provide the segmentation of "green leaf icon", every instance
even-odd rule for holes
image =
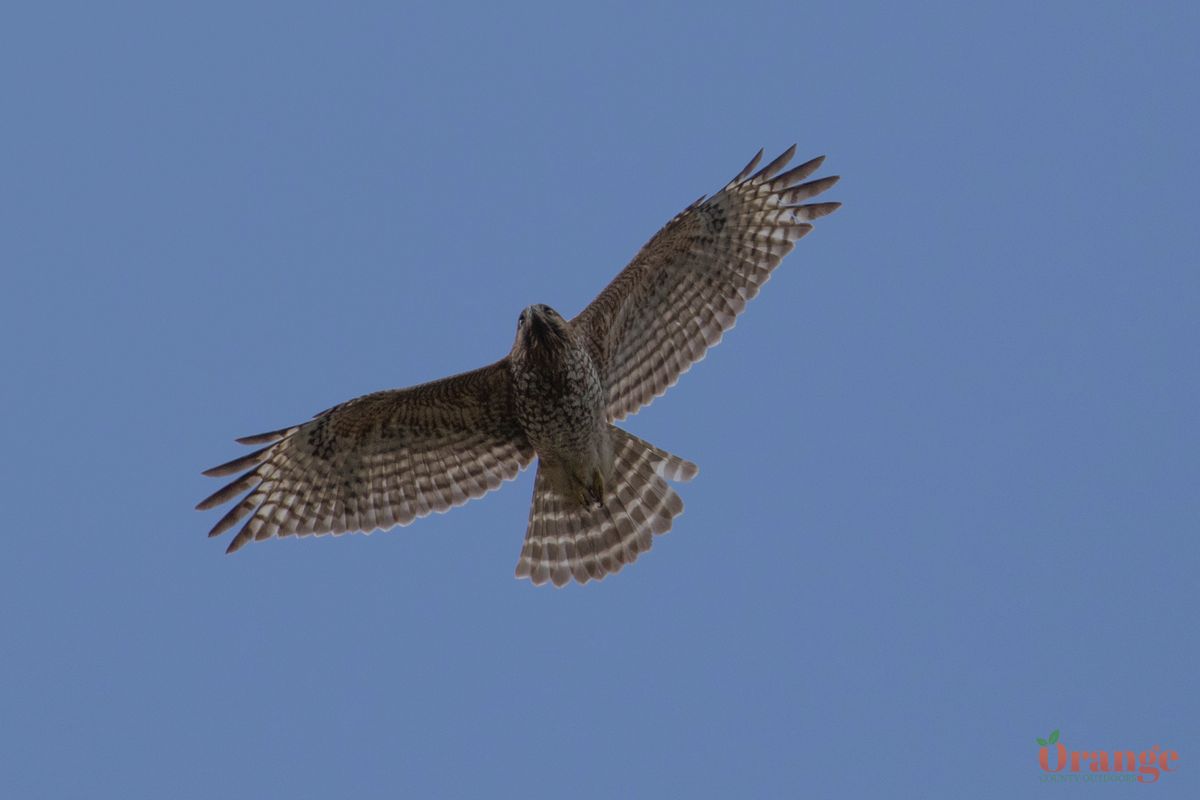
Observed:
[[[1041,738],[1042,737],[1038,737],[1036,741],[1039,745],[1043,746],[1047,746],[1048,744],[1046,740]]]
[[[1058,742],[1059,738],[1059,730],[1055,729],[1050,735],[1049,740],[1049,744],[1054,744]]]

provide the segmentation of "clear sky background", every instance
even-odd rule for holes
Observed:
[[[1150,788],[1159,797],[1200,797],[1197,603],[1200,550],[1198,94],[1200,23],[1195,3],[792,3],[566,4],[45,4],[0,14],[0,333],[4,542],[0,563],[0,794],[6,797],[166,798],[530,796],[631,797],[1060,797],[1118,790],[1042,784],[1035,739],[1057,728],[1070,749],[1177,749],[1180,769]],[[532,471],[479,502],[383,535],[260,542],[231,557],[204,535],[218,515],[191,509],[219,484],[199,472],[244,452],[231,438],[295,422],[342,399],[476,367],[507,353],[521,308],[541,301],[573,316],[674,212],[729,179],[761,145],[772,155],[797,141],[801,159],[826,152],[843,208],[801,243],[722,345],[627,427],[702,466],[676,527],[633,567],[597,585],[541,590],[511,577],[526,524]]]

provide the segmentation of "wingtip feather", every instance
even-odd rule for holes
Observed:
[[[796,145],[794,144],[761,169],[750,180],[756,184],[760,184],[774,177],[791,159],[794,155],[796,150]]]
[[[737,184],[749,176],[761,160],[764,153],[764,148],[760,148],[754,156],[743,168],[736,176],[729,181],[725,188],[729,188]]]
[[[240,457],[202,472],[203,475],[210,477],[220,477],[254,467],[264,461],[267,453],[274,445],[269,446]]]
[[[285,428],[258,434],[240,437],[235,439],[235,442],[245,445],[265,444],[277,441],[286,437],[297,429],[294,425]]]
[[[838,210],[843,205],[839,202],[825,202],[821,203],[809,204],[794,207],[798,217],[808,220],[815,220],[829,215]]]
[[[826,157],[822,155],[805,162],[786,171],[774,177],[771,183],[772,187],[781,190],[794,185],[803,180],[820,168]]]

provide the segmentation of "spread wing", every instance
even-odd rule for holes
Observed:
[[[214,477],[247,471],[196,506],[200,510],[212,508],[249,491],[208,533],[219,536],[250,514],[226,552],[234,552],[248,542],[278,536],[368,531],[406,524],[433,511],[442,512],[496,488],[531,462],[534,452],[518,424],[513,406],[510,378],[506,359],[487,367],[407,389],[384,391],[360,397],[329,409],[304,424],[237,440],[244,444],[267,444],[262,449],[203,473]]]
[[[800,204],[834,185],[837,176],[801,183],[822,164],[823,156],[781,173],[795,152],[794,146],[751,176],[762,155],[761,150],[734,179],[710,199],[701,198],[675,217],[643,247],[631,262],[570,324],[586,332],[595,359],[601,364],[608,390],[607,411],[610,419],[622,419],[666,392],[691,365],[703,358],[708,348],[717,344],[797,240],[812,229],[811,221],[837,210],[841,203]]]

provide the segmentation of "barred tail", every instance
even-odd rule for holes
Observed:
[[[683,511],[683,502],[666,481],[690,481],[698,472],[698,467],[611,425],[614,459],[614,468],[601,504],[587,508],[556,490],[546,470],[554,468],[539,464],[525,542],[516,569],[516,578],[530,578],[536,586],[550,581],[561,587],[573,578],[581,584],[614,573],[652,547],[652,536],[670,530],[673,518]]]

